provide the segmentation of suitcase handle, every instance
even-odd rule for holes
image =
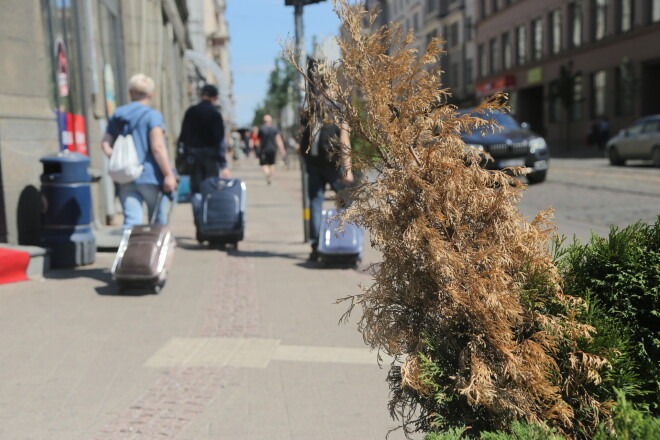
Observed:
[[[164,195],[163,191],[159,190],[157,196],[153,211],[149,222],[150,226],[155,224],[161,202]],[[169,193],[168,196],[170,199],[170,205],[167,216],[167,220],[169,224],[171,218],[174,206],[173,197],[173,193]]]

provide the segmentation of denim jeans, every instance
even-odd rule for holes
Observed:
[[[326,185],[329,184],[336,193],[340,193],[345,187],[341,182],[341,171],[335,168],[334,165],[317,165],[307,163],[308,185],[308,194],[310,201],[310,240],[312,248],[316,249],[318,244]]]
[[[143,201],[146,202],[148,214],[147,221],[151,221],[158,195],[161,190],[160,186],[155,184],[145,184],[131,182],[129,183],[120,185],[119,196],[122,206],[124,217],[124,229],[133,226],[143,224]],[[157,212],[155,222],[157,224],[168,224],[167,212],[169,200],[167,196],[163,195],[160,201]]]

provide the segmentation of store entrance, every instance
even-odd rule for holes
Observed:
[[[518,107],[517,118],[519,122],[526,122],[530,125],[531,130],[543,136],[547,135],[544,123],[544,111],[543,86],[537,86],[535,87],[519,90],[518,95]]]
[[[660,84],[657,79],[660,78],[660,60],[655,60],[650,62],[646,62],[642,64],[642,79],[641,90],[644,92],[641,94],[642,100],[642,109],[641,107],[642,116],[660,113]]]

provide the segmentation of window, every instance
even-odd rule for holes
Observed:
[[[526,29],[524,25],[516,27],[516,60],[518,65],[522,65],[526,63],[527,60],[526,55],[527,48],[526,50]]]
[[[426,36],[426,45],[430,44],[433,39],[437,37],[437,30],[433,30],[435,31],[429,32]]]
[[[557,122],[561,121],[562,107],[562,103],[558,95],[558,81],[552,81],[549,85],[550,91],[549,114],[549,118],[550,122]]]
[[[468,58],[465,62],[464,71],[464,85],[469,85],[473,84],[473,60]]]
[[[650,121],[645,122],[643,132],[646,133],[653,133],[660,132],[660,120],[650,120]]]
[[[480,0],[479,8],[480,12],[480,15],[481,19],[485,19],[487,17],[486,8],[486,0]]]
[[[426,5],[426,10],[427,12],[431,12],[435,10],[436,8],[437,0],[427,0]]]
[[[511,42],[510,34],[508,32],[502,35],[502,41],[503,63],[503,68],[506,70],[511,69],[513,65],[512,45]]]
[[[625,62],[617,67],[616,71],[615,112],[617,116],[626,116],[631,115],[634,111],[634,82],[633,65],[629,62]]]
[[[550,13],[550,18],[551,46],[550,48],[551,54],[557,54],[561,51],[562,41],[562,18],[561,9],[556,9]]]
[[[570,22],[571,27],[570,32],[570,41],[571,47],[575,48],[582,45],[582,35],[583,31],[582,26],[583,15],[582,8],[582,2],[583,1],[579,0],[574,2],[569,6]]]
[[[572,121],[577,121],[582,119],[582,104],[584,99],[583,96],[583,83],[581,74],[577,74],[574,76],[573,89],[573,107],[571,110],[571,117]]]
[[[651,20],[653,23],[660,22],[660,0],[649,0],[650,2],[650,14]]]
[[[540,17],[532,22],[532,59],[537,60],[541,59],[543,55],[543,22]]]
[[[487,61],[485,48],[484,44],[480,44],[478,47],[479,72],[479,76],[482,78],[487,76],[488,72],[487,67]]]
[[[417,13],[415,13],[413,17],[413,26],[416,31],[420,29],[419,22],[419,14]]]
[[[499,8],[498,0],[492,0],[491,5],[491,9],[493,13],[497,12]]]
[[[592,109],[591,113],[592,117],[598,117],[606,114],[606,73],[603,69],[592,74]]]
[[[455,88],[458,88],[459,84],[459,68],[458,63],[452,63],[451,65],[450,74],[450,78],[451,86]]]
[[[489,44],[490,52],[490,73],[494,73],[499,70],[498,59],[498,51],[497,38],[491,39]]]
[[[459,38],[459,24],[460,23],[456,22],[452,24],[451,24],[449,28],[449,39],[448,44],[449,42],[450,47],[454,47],[458,45],[460,43]]]
[[[592,34],[593,40],[597,41],[602,39],[606,36],[607,13],[607,4],[608,0],[593,0],[593,23]]]
[[[618,31],[622,33],[631,30],[632,26],[633,16],[633,0],[619,0],[619,20]]]
[[[465,37],[465,41],[471,41],[472,39],[472,19],[471,17],[467,17],[465,21],[464,28]]]

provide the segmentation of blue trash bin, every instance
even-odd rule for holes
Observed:
[[[92,218],[91,191],[90,185],[91,177],[88,173],[89,158],[78,153],[71,153],[66,151],[55,155],[42,158],[43,170],[41,177],[42,184],[41,188],[43,204],[42,229],[42,245],[50,250],[50,262],[52,267],[72,267],[94,263],[96,251],[96,242],[91,228]]]

